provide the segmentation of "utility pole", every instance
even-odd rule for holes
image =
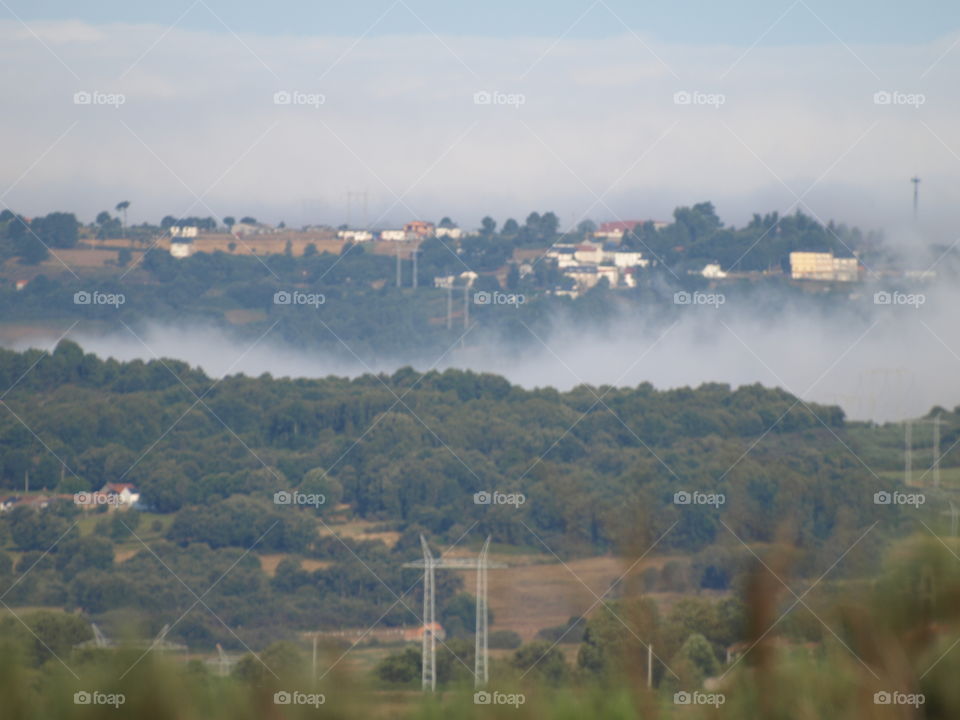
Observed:
[[[469,325],[469,284],[464,284],[464,329],[466,330]]]
[[[424,570],[424,593],[422,649],[422,688],[425,692],[429,688],[432,693],[436,690],[436,658],[435,635],[435,568],[434,559],[425,538],[422,534],[420,537],[423,554]]]
[[[415,245],[412,252],[412,268],[413,272],[412,283],[412,288],[417,290],[418,284],[417,269],[418,247],[419,246]]]
[[[452,328],[452,317],[453,295],[453,283],[451,282],[447,288],[447,321],[446,326],[448,330]]]
[[[913,216],[915,223],[918,218],[918,191],[921,180],[919,177],[915,176],[910,179],[913,184]]]
[[[907,488],[912,485],[912,421],[908,418],[905,422],[905,442],[904,457],[904,484]]]
[[[347,196],[347,225],[352,228],[352,212],[353,198],[356,197],[362,199],[362,227],[367,228],[367,201],[368,195],[367,191],[350,191],[348,190],[346,194]]]
[[[487,554],[491,539],[488,535],[478,559],[477,568],[476,619],[475,644],[475,688],[484,687],[488,680],[488,620],[487,597]]]
[[[941,417],[939,413],[934,419],[933,424],[934,428],[933,433],[933,481],[935,489],[940,487],[940,427]]]
[[[648,645],[648,649],[647,658],[648,662],[647,667],[647,687],[652,689],[652,668],[653,652],[653,648],[652,644]]]
[[[397,250],[396,255],[396,285],[399,289],[402,285],[401,266],[401,255],[399,241],[396,246]]]
[[[312,677],[313,685],[315,688],[316,680],[317,651],[317,638],[318,636],[316,632],[313,633],[312,654]]]

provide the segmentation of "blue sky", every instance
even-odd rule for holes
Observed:
[[[759,41],[759,45],[816,44],[835,42],[832,32],[850,44],[910,44],[930,41],[960,27],[960,3],[943,0],[898,1],[894,0],[781,0],[739,0],[724,2],[713,0],[672,0],[668,2],[639,2],[627,0],[553,0],[549,2],[418,0],[404,0],[406,6],[393,0],[336,1],[278,0],[269,3],[220,0],[153,2],[115,0],[81,3],[71,0],[7,0],[0,8],[0,17],[16,15],[25,21],[78,19],[95,24],[118,22],[170,25],[176,21],[179,28],[227,33],[224,24],[237,33],[358,36],[369,29],[369,36],[422,34],[425,24],[437,34],[512,38],[521,36],[599,38],[625,33],[624,22],[632,31],[662,43],[751,45],[786,11],[787,15]]]

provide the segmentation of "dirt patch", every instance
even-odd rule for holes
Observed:
[[[335,534],[341,537],[348,537],[359,541],[370,540],[378,540],[384,542],[390,549],[397,543],[401,535],[399,532],[390,531],[378,532],[371,532],[372,528],[376,527],[376,523],[358,520],[345,523],[321,525],[318,531],[321,536],[327,536]]]
[[[488,571],[488,598],[490,607],[494,614],[494,622],[490,629],[507,629],[515,631],[528,642],[540,628],[564,625],[571,616],[584,614],[601,606],[594,594],[609,602],[622,594],[639,594],[639,576],[647,567],[660,567],[673,557],[649,557],[634,565],[635,559],[605,556],[575,560],[566,563],[516,564],[518,557],[501,556],[501,560],[514,563],[511,567]],[[462,571],[466,592],[475,593],[475,571]],[[611,584],[624,575],[617,588],[604,596]]]
[[[277,567],[281,561],[291,556],[281,553],[276,554],[262,554],[258,556],[262,570],[270,577],[275,577]],[[316,570],[329,568],[333,563],[328,561],[322,561],[311,559],[303,559],[299,562],[301,569],[311,573]]]

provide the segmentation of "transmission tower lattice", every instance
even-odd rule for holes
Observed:
[[[475,669],[475,687],[482,687],[489,679],[488,638],[488,598],[487,569],[508,567],[504,563],[492,562],[487,559],[491,537],[487,537],[477,559],[434,557],[425,538],[420,536],[423,559],[406,563],[402,567],[422,568],[424,572],[423,632],[422,641],[422,687],[424,691],[436,689],[436,628],[435,569],[467,570],[476,568],[477,574]]]

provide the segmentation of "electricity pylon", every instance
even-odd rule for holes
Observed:
[[[941,480],[940,468],[941,464],[941,455],[940,451],[941,439],[941,415],[937,414],[933,419],[919,419],[913,420],[907,419],[904,423],[905,438],[904,443],[904,485],[908,486],[912,485],[913,424],[916,423],[933,425],[932,447],[932,462],[931,466],[933,487],[939,488]]]
[[[477,559],[434,557],[425,538],[420,536],[423,559],[406,563],[402,567],[424,568],[424,588],[422,654],[422,687],[424,691],[436,689],[436,646],[435,569],[477,570],[477,613],[476,617],[475,687],[482,687],[488,680],[489,673],[488,644],[488,634],[487,569],[492,568],[505,568],[506,564],[488,561],[487,557],[490,541],[488,536]]]

